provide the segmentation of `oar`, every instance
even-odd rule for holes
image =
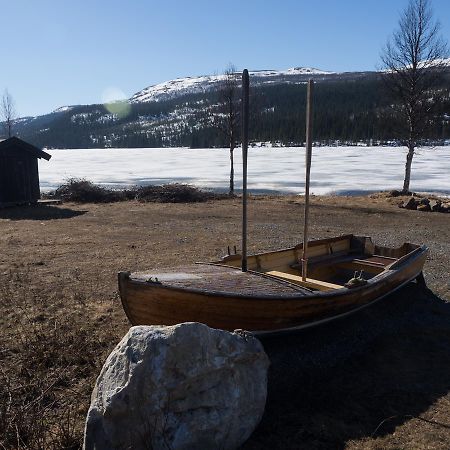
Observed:
[[[249,111],[249,77],[248,70],[244,69],[242,76],[242,149],[243,171],[243,190],[242,194],[243,198],[242,234],[242,256],[241,265],[243,273],[247,271],[247,165],[248,143],[248,133]]]
[[[307,268],[308,258],[307,254],[308,246],[308,231],[309,209],[309,198],[310,178],[310,174],[312,151],[312,133],[313,129],[312,124],[312,114],[313,92],[314,81],[311,78],[308,82],[307,90],[306,123],[306,156],[305,160],[306,170],[305,193],[304,229],[302,263],[302,280],[306,282],[307,274]]]

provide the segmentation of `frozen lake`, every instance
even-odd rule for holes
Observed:
[[[133,185],[161,184],[175,182],[192,184],[204,188],[227,191],[229,183],[229,151],[225,149],[198,149],[172,148],[152,149],[86,149],[48,150],[52,157],[50,161],[39,160],[41,190],[53,190],[69,178],[84,178],[95,183],[117,188]],[[403,183],[406,149],[387,147],[315,147],[313,151],[311,178],[311,192],[318,195],[323,194],[346,195],[401,188]],[[249,148],[248,187],[254,192],[304,193],[305,148]],[[411,190],[450,196],[450,146],[418,150],[414,157],[412,171]],[[235,189],[241,189],[242,168],[241,150],[235,149]]]

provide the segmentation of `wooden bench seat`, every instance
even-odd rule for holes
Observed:
[[[331,266],[338,268],[342,268],[350,270],[364,270],[370,273],[380,273],[389,265],[396,261],[396,258],[386,257],[378,255],[347,254],[341,255],[325,255],[320,257],[316,257],[308,259],[308,268],[312,270],[316,267]],[[289,266],[292,268],[301,271],[302,267],[301,263],[296,263]]]
[[[346,251],[344,252],[338,252],[330,254],[323,255],[311,257],[308,258],[308,267],[317,266],[325,266],[338,264],[338,263],[350,261],[356,257],[354,256],[362,256],[361,254],[355,255],[350,254]],[[301,270],[302,266],[301,261],[290,265],[290,267],[297,270]]]
[[[301,276],[291,274],[283,272],[277,271],[269,271],[265,273],[272,276],[290,281],[294,283],[297,283],[305,287],[322,291],[327,291],[331,290],[340,289],[344,287],[341,285],[331,283],[319,280],[308,278],[304,281]]]

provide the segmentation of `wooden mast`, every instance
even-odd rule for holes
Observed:
[[[249,77],[248,70],[244,69],[242,76],[242,149],[243,171],[243,190],[242,194],[243,198],[242,233],[242,260],[241,262],[242,272],[247,272],[247,166],[248,144],[248,133],[249,111]]]
[[[306,118],[306,145],[305,164],[306,170],[305,193],[304,227],[302,263],[302,280],[306,282],[307,274],[307,268],[308,258],[307,254],[308,246],[308,231],[309,209],[310,174],[312,151],[312,113],[313,91],[314,81],[310,79],[307,86],[307,95]]]

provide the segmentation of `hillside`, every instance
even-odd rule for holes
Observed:
[[[226,146],[226,141],[212,124],[212,117],[219,115],[217,89],[223,80],[223,75],[214,75],[176,79],[145,88],[132,96],[128,101],[104,105],[100,104],[65,106],[43,116],[20,118],[14,128],[19,136],[41,147],[54,148],[133,147],[203,147]],[[315,138],[318,143],[329,144],[364,142],[387,142],[395,139],[394,122],[388,111],[387,105],[378,72],[351,72],[339,73],[298,67],[283,71],[267,70],[250,72],[252,111],[250,136],[252,141],[276,142],[286,145],[298,145],[304,143],[305,99],[305,82],[311,78],[316,81],[315,98]],[[440,143],[450,138],[450,91],[448,87],[450,67],[446,84],[435,87],[447,101],[436,120],[434,129],[428,138]]]

